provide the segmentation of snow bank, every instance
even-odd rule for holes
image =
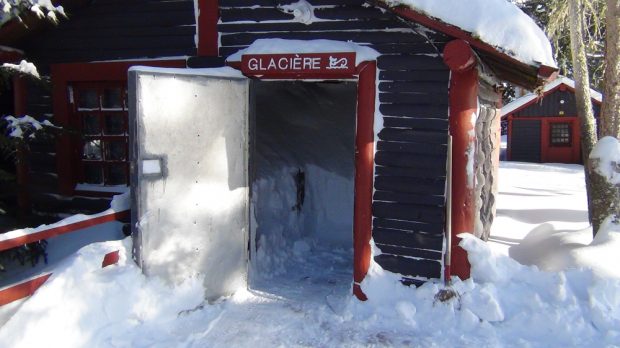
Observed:
[[[531,18],[524,13],[515,5],[504,0],[445,0],[441,1],[431,0],[382,0],[390,6],[396,6],[403,5],[408,6],[414,10],[435,18],[471,33],[473,37],[498,48],[506,53],[527,64],[540,63],[554,67],[556,66],[553,57],[550,43],[544,32],[539,28]]]
[[[231,55],[226,60],[232,62],[241,61],[242,55],[257,54],[271,54],[294,53],[325,53],[348,52],[356,52],[356,66],[364,61],[376,60],[379,55],[374,49],[356,44],[357,43],[321,39],[317,40],[297,40],[275,39],[257,39],[250,46]]]
[[[36,78],[40,78],[40,76],[36,67],[33,63],[28,62],[25,60],[21,60],[20,64],[16,64],[6,63],[2,64],[2,68],[14,71],[20,73],[28,75],[30,75]]]
[[[609,182],[615,185],[620,185],[620,144],[616,138],[609,136],[607,136],[600,139],[599,140],[592,151],[589,156],[590,159],[597,159],[598,161],[594,168],[599,174],[607,178]]]
[[[0,330],[0,346],[23,347],[44,346],[87,347],[140,347],[203,346],[216,347],[339,346],[355,347],[384,346],[444,347],[453,346],[522,347],[608,347],[620,345],[620,280],[601,278],[586,269],[552,273],[539,271],[536,267],[523,266],[503,255],[493,252],[487,244],[469,235],[464,235],[462,245],[470,256],[473,278],[465,281],[453,279],[453,288],[459,295],[443,303],[435,298],[442,285],[429,282],[417,289],[401,286],[396,275],[384,271],[374,262],[362,286],[371,299],[361,303],[351,296],[318,298],[308,297],[295,300],[240,288],[231,298],[211,304],[202,303],[202,282],[196,278],[174,288],[164,285],[155,278],[145,278],[131,260],[129,240],[92,245],[83,249],[59,268],[54,275]],[[118,265],[100,269],[101,255],[121,248],[121,259]],[[313,284],[293,281],[311,289]]]
[[[155,277],[146,279],[131,259],[131,240],[100,243],[85,247],[60,265],[49,280],[39,289],[35,295],[24,303],[17,314],[0,329],[0,346],[9,347],[64,346],[69,347],[95,347],[114,346],[127,340],[132,344],[121,346],[166,346],[172,332],[183,329],[183,315],[180,311],[194,308],[202,302],[204,291],[200,279],[192,279],[175,288],[167,287]],[[119,264],[101,269],[102,258],[104,254],[120,249]],[[173,325],[178,320],[179,325]]]
[[[472,269],[472,278],[465,281],[453,277],[453,289],[458,295],[443,303],[435,295],[443,288],[440,284],[429,282],[417,289],[406,288],[400,284],[398,275],[383,271],[376,263],[372,263],[367,277],[361,286],[370,299],[365,303],[353,302],[346,308],[351,319],[360,320],[359,325],[374,331],[379,326],[388,331],[391,345],[395,343],[395,338],[407,331],[416,339],[415,344],[421,346],[535,346],[555,347],[576,346],[603,346],[620,344],[620,290],[620,279],[609,279],[599,277],[588,270],[578,269],[566,272],[550,273],[541,271],[533,266],[524,266],[506,256],[491,249],[487,244],[469,234],[462,234],[461,246],[467,250]]]
[[[36,138],[36,132],[41,130],[45,127],[55,127],[49,120],[45,120],[41,122],[30,116],[26,115],[18,118],[11,116],[5,116],[4,119],[8,124],[8,136],[12,138],[18,138],[23,139],[23,137],[26,133],[30,133],[28,137],[32,139]]]

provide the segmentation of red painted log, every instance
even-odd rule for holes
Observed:
[[[367,273],[371,259],[371,249],[370,245],[372,218],[372,199],[374,167],[374,130],[376,62],[364,62],[360,68],[357,102],[357,119],[355,165],[356,169],[355,180],[354,225],[354,281],[353,292],[358,299],[363,300],[368,299],[362,291],[360,285]]]
[[[451,247],[452,257],[452,273],[466,280],[470,275],[470,267],[465,250],[458,246],[460,240],[457,235],[463,233],[473,233],[475,217],[475,203],[474,196],[475,178],[473,174],[475,146],[475,115],[478,110],[478,74],[475,56],[468,44],[462,40],[454,40],[447,44],[444,50],[444,61],[451,70],[449,104],[449,117],[450,133],[453,139],[452,180],[452,243]]]
[[[200,56],[212,56],[217,57],[219,52],[219,42],[217,25],[219,17],[219,0],[198,0],[198,9],[199,11],[197,21],[198,27],[198,31],[197,54]]]

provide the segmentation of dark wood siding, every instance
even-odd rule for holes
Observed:
[[[546,117],[569,116],[577,116],[576,102],[575,95],[572,91],[568,90],[562,91],[558,89],[553,92],[546,95],[541,100],[522,109],[512,114],[516,117]],[[600,105],[593,103],[595,116],[597,119],[600,111]]]
[[[68,13],[69,19],[61,19],[59,24],[41,31],[29,33],[27,37],[15,46],[25,51],[27,58],[35,63],[42,75],[49,75],[50,64],[129,59],[142,59],[177,56],[190,56],[196,53],[194,38],[195,32],[194,2],[190,0],[97,0],[87,6]],[[51,214],[80,212],[85,213],[97,212],[107,208],[109,204],[109,198],[80,197],[66,197],[58,194],[58,180],[54,140],[37,140],[32,144],[30,160],[31,178],[30,192],[33,209],[39,213]],[[52,116],[52,103],[49,88],[31,84],[28,93],[28,114],[41,120]]]
[[[373,200],[373,238],[383,254],[375,260],[388,270],[402,274],[407,283],[415,283],[413,279],[428,278],[440,278],[445,218],[445,189],[448,117],[448,92],[449,72],[440,55],[447,40],[444,36],[426,30],[418,32],[391,14],[373,7],[363,6],[364,0],[307,0],[315,7],[314,14],[320,20],[308,25],[295,22],[292,15],[282,12],[275,3],[287,3],[295,1],[254,1],[220,0],[222,22],[218,26],[221,36],[220,55],[225,57],[246,47],[257,39],[264,38],[300,39],[326,39],[355,42],[373,48],[382,54],[378,59],[378,75],[379,109],[384,116],[382,129],[377,140],[375,188]],[[188,66],[202,67],[200,59],[190,59]]]
[[[541,120],[512,120],[512,128],[510,150],[511,148],[511,160],[515,161],[534,162],[541,162]]]
[[[69,20],[61,20],[58,26],[40,33],[25,41],[19,46],[38,66],[42,73],[47,73],[48,65],[52,63],[84,62],[93,61],[195,55],[196,51],[194,39],[195,29],[194,4],[192,0],[173,0],[169,1],[157,0],[97,0],[88,6],[69,13]]]

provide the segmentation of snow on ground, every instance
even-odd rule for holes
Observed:
[[[191,279],[176,288],[170,288],[155,278],[145,278],[130,259],[131,240],[92,244],[62,263],[51,278],[0,330],[0,347],[56,346],[77,347],[340,347],[392,346],[423,347],[475,346],[494,347],[620,347],[620,276],[598,273],[604,261],[596,249],[618,250],[620,244],[618,227],[608,229],[588,247],[581,167],[573,165],[545,165],[518,163],[502,163],[498,223],[493,232],[493,243],[484,243],[474,238],[465,238],[462,245],[469,251],[473,278],[466,281],[454,280],[453,288],[459,295],[446,303],[434,299],[442,284],[429,283],[417,289],[400,286],[398,277],[373,264],[362,287],[371,299],[363,304],[348,294],[349,286],[337,270],[347,261],[346,251],[321,250],[319,246],[297,248],[286,272],[276,275],[253,289],[242,288],[229,298],[210,303],[202,302],[201,279]],[[575,266],[591,265],[598,270],[573,268],[556,272],[540,271],[536,266],[522,265],[505,254],[509,254],[523,263],[549,265],[558,269],[571,263],[550,262],[549,255],[576,249],[581,251],[581,258],[574,258]],[[101,269],[101,254],[121,248],[120,264]],[[539,243],[530,243],[528,253],[515,253],[536,236]],[[584,240],[567,242],[572,233]]]

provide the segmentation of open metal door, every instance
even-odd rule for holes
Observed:
[[[158,276],[170,283],[177,284],[191,277],[204,277],[205,295],[208,300],[229,294],[247,283],[248,194],[248,121],[249,81],[241,76],[230,77],[233,73],[220,69],[167,69],[133,68],[129,73],[130,130],[131,147],[132,231],[134,238],[134,257],[146,275]]]

